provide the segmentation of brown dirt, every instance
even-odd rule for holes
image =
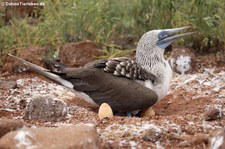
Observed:
[[[96,58],[104,55],[104,53],[99,49],[98,45],[90,41],[83,41],[81,42],[69,42],[60,47],[59,48],[59,59],[58,59],[61,63],[71,67],[80,67],[86,65],[90,65]],[[47,59],[51,59],[50,55],[54,53],[56,55],[57,51],[50,50],[49,47],[30,46],[32,47],[24,48],[11,49],[9,50],[12,54],[17,56],[30,62],[40,66],[45,67],[45,63],[43,60],[43,58]],[[3,63],[2,69],[0,65],[0,73],[3,72],[21,72],[26,70],[30,70],[27,67],[22,64],[17,62],[16,60],[15,63],[13,58],[4,56],[4,57],[0,55],[0,59],[2,59]],[[14,52],[12,51],[16,51],[16,53]]]
[[[62,47],[62,48],[59,53],[59,58],[61,63],[65,64],[68,66],[74,67],[78,67],[83,66],[88,63],[97,59],[95,58],[103,55],[103,53],[98,47],[95,43],[88,41],[81,41],[83,42],[79,42],[73,43],[75,42],[67,43]]]
[[[41,59],[50,51],[47,47],[31,46],[33,47],[24,48],[20,48],[16,49],[16,51],[17,53],[13,55],[16,55],[21,58],[26,60],[37,65],[44,67],[45,65],[44,61]],[[20,72],[25,70],[27,69],[23,64],[16,62],[14,64],[14,59],[8,56],[4,62],[2,70],[4,72],[9,72],[16,71]]]
[[[197,148],[202,149],[210,146],[210,138],[217,130],[224,127],[225,123],[225,108],[224,110],[225,102],[225,79],[224,65],[220,66],[220,67],[208,69],[204,68],[204,72],[200,73],[182,75],[174,74],[174,75],[168,95],[163,100],[156,104],[153,108],[156,112],[156,116],[152,118],[115,116],[107,119],[99,119],[98,116],[97,111],[83,106],[82,100],[75,98],[69,101],[69,114],[67,118],[59,122],[45,122],[23,120],[24,109],[18,106],[20,100],[25,100],[30,98],[26,93],[27,89],[32,89],[32,94],[41,93],[47,89],[43,85],[47,86],[49,85],[58,86],[42,76],[32,73],[27,72],[25,73],[10,74],[0,77],[3,80],[21,80],[26,83],[15,89],[0,89],[0,118],[21,119],[29,127],[34,125],[39,126],[56,127],[60,125],[71,123],[75,124],[80,122],[87,123],[92,123],[96,124],[100,142],[103,148],[164,148]],[[221,115],[216,115],[212,121],[207,121],[206,116],[211,107],[217,109]],[[49,95],[51,92],[51,87],[49,90]]]

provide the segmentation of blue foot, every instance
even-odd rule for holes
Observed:
[[[127,112],[127,116],[130,117],[132,117],[132,113],[131,112]]]

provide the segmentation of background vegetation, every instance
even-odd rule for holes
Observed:
[[[191,25],[196,33],[190,37],[178,42],[179,46],[186,46],[194,48],[198,53],[209,52],[223,52],[225,40],[225,0],[191,0],[187,1],[183,0],[166,0],[162,1],[156,0],[88,0],[39,0],[45,3],[44,9],[41,9],[39,18],[41,22],[35,25],[30,25],[27,20],[29,18],[23,20],[13,19],[9,22],[9,25],[5,25],[3,20],[0,18],[0,49],[3,54],[14,47],[25,47],[33,45],[49,46],[53,49],[62,44],[70,40],[84,40],[88,39],[98,43],[111,44],[114,36],[133,37],[137,42],[141,35],[147,31],[154,29],[165,28],[170,28]],[[4,11],[0,15],[4,16]]]

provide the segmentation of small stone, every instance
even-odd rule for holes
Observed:
[[[155,116],[155,111],[151,108],[153,107],[149,107],[149,108],[141,112],[141,116],[143,117],[147,117],[150,118]]]
[[[27,104],[27,101],[23,99],[22,98],[19,102],[19,105],[20,109],[25,109]]]
[[[205,143],[203,144],[208,144],[209,142],[209,135],[207,134],[197,133],[199,134],[191,135],[185,135],[180,137],[180,139],[185,140],[181,142],[177,145],[180,147],[188,147],[201,144]]]
[[[100,119],[113,117],[113,112],[111,108],[107,103],[105,103],[101,104],[101,106],[99,108],[98,115]]]
[[[216,120],[221,118],[222,116],[222,110],[214,106],[213,106],[209,107],[210,108],[206,111],[205,116],[205,120],[208,121]]]
[[[202,144],[203,143],[208,144],[209,140],[209,135],[208,134],[204,134],[198,133],[200,134],[196,134],[192,137],[190,142],[195,145]]]
[[[180,147],[184,148],[189,147],[193,146],[192,145],[191,143],[185,140],[185,141],[180,142],[177,146]]]
[[[51,97],[45,96],[38,96],[30,101],[25,108],[24,119],[33,120],[38,120],[46,122],[47,121],[57,121],[61,120],[66,117],[67,113],[67,104],[64,102],[60,100],[52,99]]]
[[[152,128],[151,128],[147,130],[146,129],[144,136],[143,135],[143,140],[148,141],[155,142],[161,138],[161,132],[156,129]]]
[[[6,80],[0,80],[0,89],[13,89],[17,87],[16,81]]]
[[[22,127],[24,126],[22,125],[24,125],[22,121],[18,120],[10,119],[0,119],[0,138],[6,134],[11,131],[16,130]]]
[[[57,148],[62,149],[89,148],[94,148],[98,149],[99,148],[99,144],[98,139],[96,128],[94,124],[77,124],[75,125],[63,126],[55,128],[48,127],[28,128],[23,128],[19,130],[11,132],[5,135],[5,136],[0,139],[0,148],[21,149],[27,148],[48,149],[53,149]]]

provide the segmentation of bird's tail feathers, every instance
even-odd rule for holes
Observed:
[[[62,78],[58,75],[51,72],[49,70],[34,64],[20,58],[16,56],[9,54],[8,55],[21,62],[25,65],[30,68],[34,71],[54,81],[69,88],[73,88],[73,84],[70,82]]]

